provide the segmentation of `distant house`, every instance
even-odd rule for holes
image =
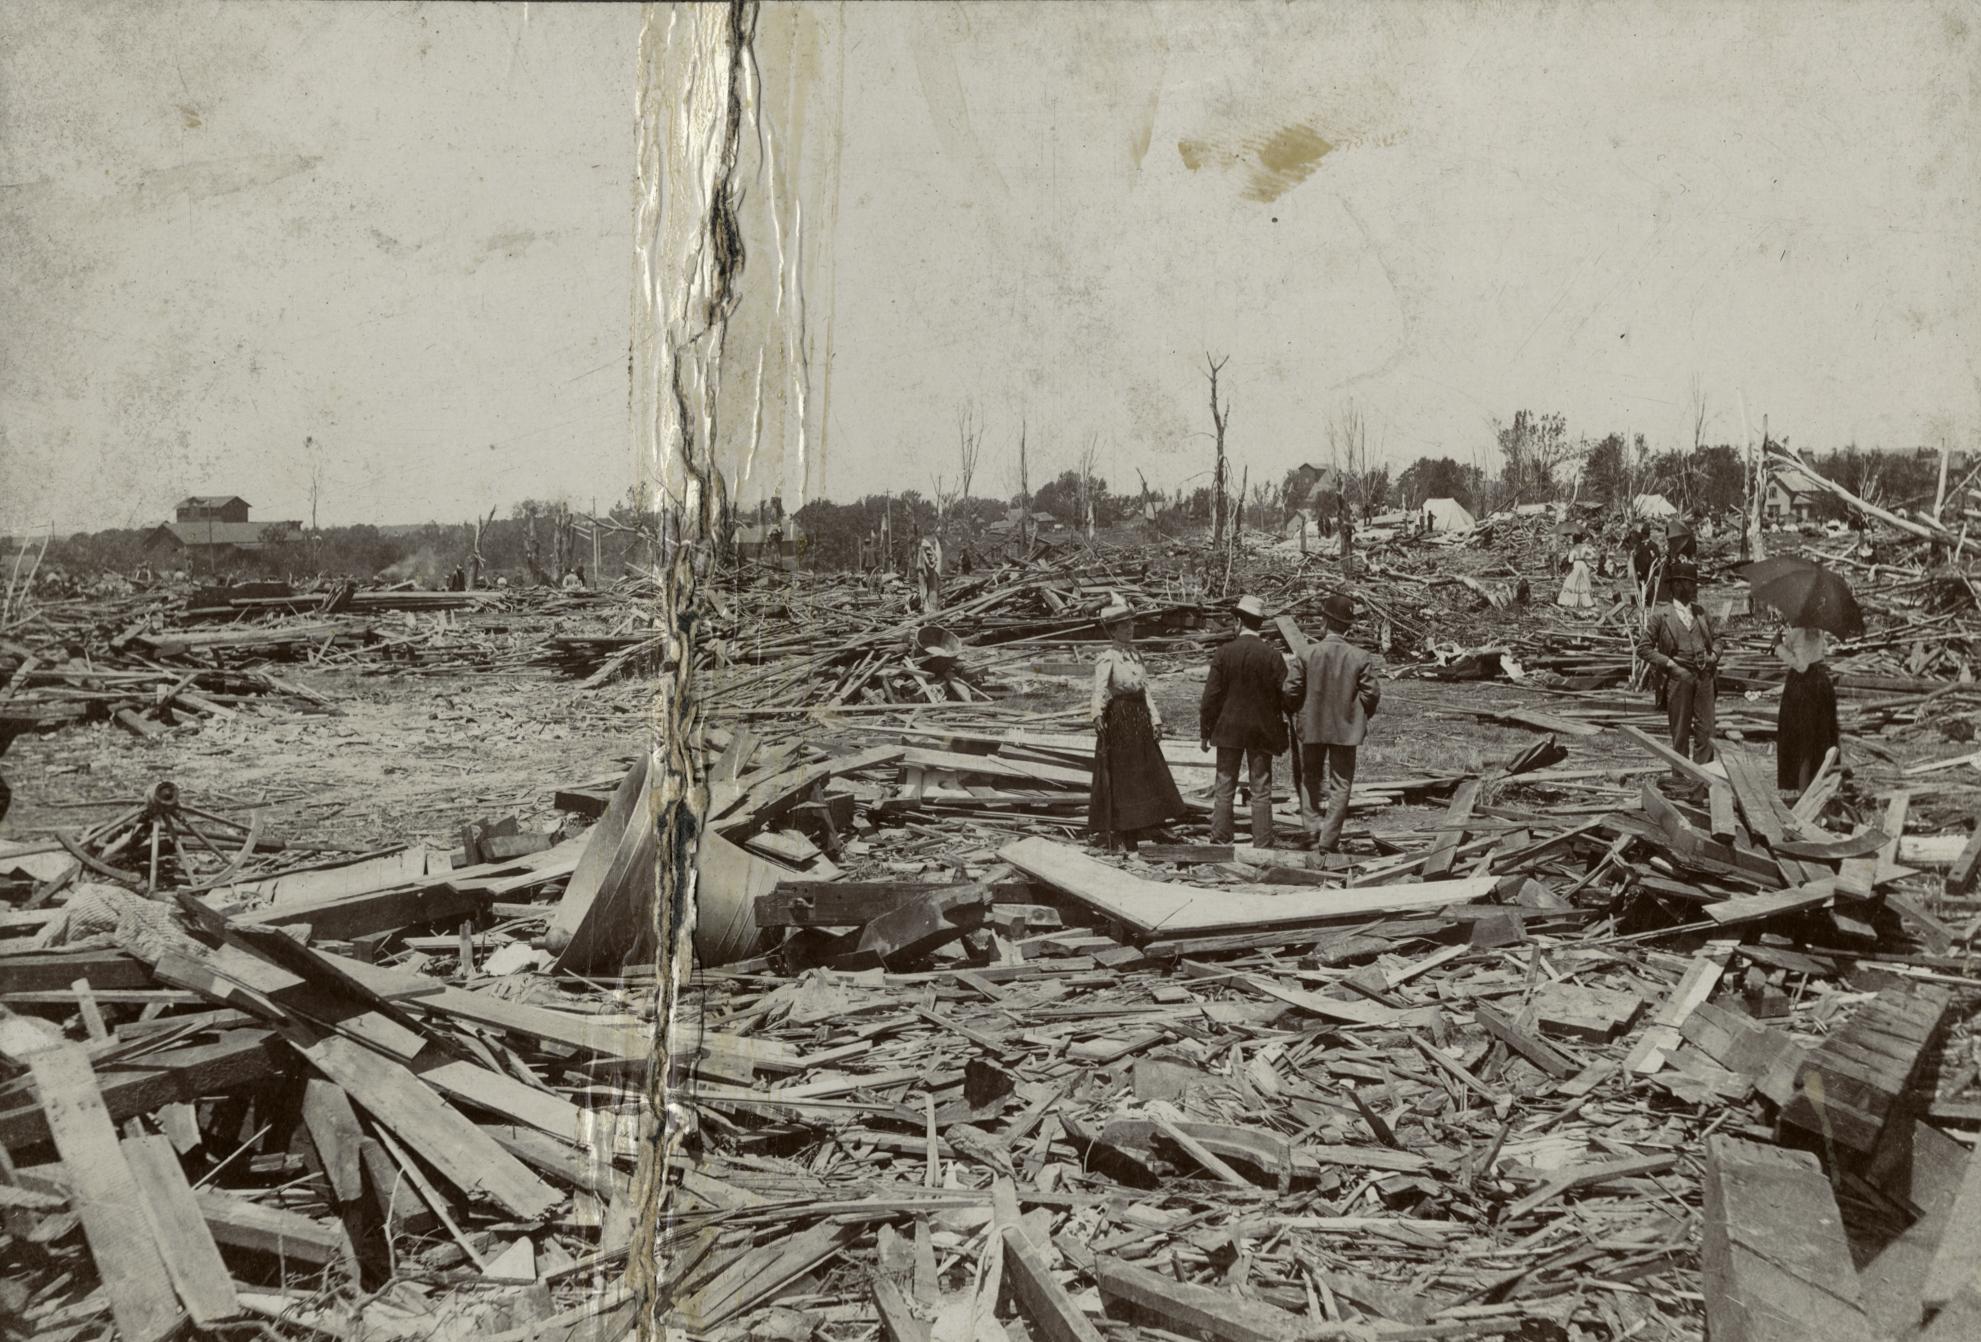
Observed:
[[[222,562],[243,555],[275,549],[304,539],[301,521],[251,522],[249,503],[238,496],[193,496],[175,505],[175,521],[160,524],[145,538],[142,548],[146,554],[170,557],[190,556],[209,562]]]
[[[1805,473],[1793,467],[1777,466],[1771,468],[1763,504],[1765,519],[1777,523],[1808,520],[1813,514],[1816,500],[1825,492]]]
[[[1317,507],[1324,499],[1342,492],[1344,481],[1343,473],[1334,467],[1303,464],[1291,472],[1286,483],[1285,502],[1287,506],[1295,509]]]
[[[238,496],[191,496],[175,504],[175,520],[182,523],[211,521],[231,523],[248,523],[251,504]]]

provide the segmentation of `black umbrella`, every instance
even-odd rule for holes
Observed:
[[[1742,576],[1752,585],[1757,587],[1794,572],[1809,570],[1820,570],[1821,566],[1813,561],[1795,556],[1779,556],[1746,564],[1741,570]]]
[[[1853,638],[1865,633],[1865,623],[1862,613],[1847,583],[1838,575],[1818,565],[1790,568],[1764,581],[1750,581],[1754,600],[1775,610],[1789,626],[1822,629],[1843,638]]]

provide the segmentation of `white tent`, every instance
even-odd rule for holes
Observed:
[[[1477,524],[1473,515],[1452,497],[1425,500],[1420,510],[1427,531],[1458,531],[1470,529]]]
[[[1648,520],[1660,520],[1674,516],[1678,513],[1678,508],[1662,495],[1654,492],[1635,495],[1632,506],[1633,513],[1640,518]]]

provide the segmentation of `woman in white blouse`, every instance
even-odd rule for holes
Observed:
[[[1090,715],[1097,733],[1089,818],[1090,836],[1103,847],[1134,850],[1141,833],[1187,814],[1187,807],[1176,787],[1158,742],[1162,732],[1161,714],[1147,691],[1147,668],[1134,647],[1135,626],[1131,611],[1119,597],[1113,597],[1098,618],[1112,640],[1096,661]]]

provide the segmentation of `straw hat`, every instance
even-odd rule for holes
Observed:
[[[1262,602],[1255,596],[1247,594],[1241,597],[1235,604],[1234,608],[1237,614],[1252,620],[1261,621],[1265,618],[1265,611]]]

